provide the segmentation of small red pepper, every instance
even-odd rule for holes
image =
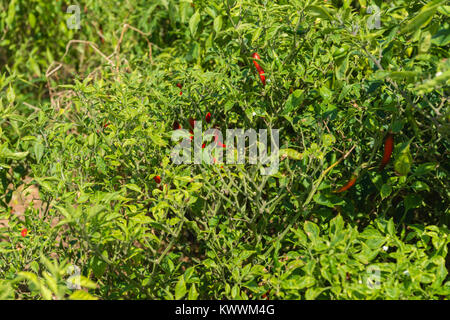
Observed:
[[[352,178],[346,183],[348,184],[346,184],[336,191],[334,192],[339,193],[340,193],[345,191],[351,188],[356,182],[357,178],[356,176],[352,176]]]
[[[159,184],[161,183],[161,179],[160,176],[157,175],[153,178],[156,183]]]
[[[182,94],[182,90],[181,92],[182,86],[182,84],[181,83],[177,83],[176,85],[180,90],[179,96],[180,95],[181,97]]]
[[[25,229],[22,229],[21,234],[22,237],[26,237],[28,232],[27,228],[23,228]]]
[[[99,25],[99,30],[100,34],[99,37],[101,41],[102,44],[104,44],[105,40],[104,42],[103,30],[101,25]]]
[[[384,152],[382,160],[380,164],[379,171],[383,170],[390,160],[393,151],[394,143],[394,138],[393,134],[389,132],[386,137],[385,139],[384,146]]]
[[[220,141],[218,141],[219,137],[218,138],[218,133],[216,133],[214,139],[215,142],[217,142],[218,146],[223,148],[227,148],[225,147],[227,146]]]
[[[254,58],[253,62],[259,74],[261,80],[263,84],[264,87],[266,83],[265,73],[264,71],[257,61],[254,60],[260,60],[260,57],[258,53],[253,53],[252,57]]]
[[[193,118],[189,118],[189,123],[192,129],[194,129],[195,124],[195,120]]]
[[[182,128],[178,121],[175,121],[173,124],[173,130],[178,130]]]
[[[212,113],[208,112],[205,117],[206,122],[209,123],[210,123],[211,119],[211,114]]]

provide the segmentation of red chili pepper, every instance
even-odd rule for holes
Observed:
[[[258,71],[262,70],[262,69],[256,60],[260,60],[260,57],[258,53],[253,53],[252,57],[255,59],[253,62],[255,66]]]
[[[160,176],[157,175],[153,178],[156,183],[159,184],[161,183],[161,179]]]
[[[394,145],[394,137],[392,133],[388,133],[385,139],[384,146],[384,152],[383,156],[379,169],[379,171],[383,170],[390,160],[392,153]]]
[[[173,124],[173,130],[178,130],[182,128],[180,124],[179,125],[178,121],[175,121]]]
[[[206,145],[206,143],[203,143],[202,145],[202,149],[204,149]]]
[[[352,176],[352,178],[347,182],[348,183],[336,191],[336,193],[340,193],[345,191],[352,187],[356,182],[357,178],[356,176]]]
[[[227,148],[225,147],[227,146],[220,141],[218,141],[219,137],[218,138],[218,133],[216,133],[214,139],[215,143],[216,141],[219,147]]]
[[[211,119],[211,114],[212,113],[208,112],[205,117],[206,122],[209,123],[210,123]]]
[[[266,85],[266,79],[264,73],[264,71],[260,72],[259,71],[260,78],[264,86]]]
[[[99,28],[100,34],[99,36],[102,44],[104,44],[105,40],[104,42],[103,31],[101,24],[100,26],[99,24]]]
[[[28,232],[27,228],[23,228],[25,229],[22,229],[21,234],[22,237],[26,237],[26,236]]]
[[[260,57],[258,53],[253,53],[252,57],[254,58],[253,62],[259,74],[261,80],[264,86],[265,86],[266,82],[265,73],[264,71],[257,61],[254,60],[260,60]]]
[[[189,123],[192,129],[194,129],[195,124],[195,120],[193,118],[189,118]]]
[[[179,96],[180,95],[181,97],[182,94],[182,90],[181,92],[182,86],[182,84],[181,83],[177,83],[176,85],[180,90]]]

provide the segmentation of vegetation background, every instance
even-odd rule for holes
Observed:
[[[139,0],[115,1],[0,0],[0,299],[449,299],[450,293],[449,224],[450,220],[449,155],[449,8],[448,1],[394,0],[390,1],[236,0]],[[174,165],[170,159],[172,126],[176,122],[189,129],[189,119],[203,120],[204,128],[280,128],[280,171],[272,176],[262,176],[257,165]],[[377,170],[383,155],[383,142],[388,131],[394,134],[394,152],[385,169]],[[80,7],[80,29],[68,29],[75,13],[66,13],[70,4]],[[251,56],[257,51],[267,84],[261,82]],[[355,185],[343,192],[335,192],[355,176]],[[204,121],[209,111],[212,123]]]

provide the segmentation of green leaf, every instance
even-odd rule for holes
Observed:
[[[34,29],[36,24],[36,18],[35,16],[31,11],[28,16],[28,20],[31,28]]]
[[[7,25],[10,26],[11,26],[15,16],[16,8],[15,9],[16,4],[16,0],[12,0],[9,4],[8,9],[8,14],[6,20]]]
[[[383,184],[380,191],[380,194],[382,198],[383,199],[387,198],[391,193],[392,192],[392,188],[391,186],[387,184]]]
[[[45,181],[44,179],[39,178],[35,178],[36,182],[46,191],[49,193],[52,193],[54,189],[54,186],[49,181]]]
[[[422,53],[426,53],[429,49],[431,46],[431,36],[430,32],[426,31],[427,32],[422,32],[422,35],[421,40],[419,46],[419,52]]]
[[[184,276],[180,276],[178,281],[175,287],[175,299],[178,300],[182,299],[185,296],[187,292]]]
[[[336,78],[339,80],[344,80],[348,69],[349,56],[347,54],[347,56],[342,59],[341,58],[341,63],[337,65],[336,72]]]
[[[41,141],[36,141],[38,142],[34,143],[34,147],[33,149],[35,158],[36,158],[37,163],[40,163],[41,160],[44,152],[44,146],[39,142]]]
[[[200,15],[199,11],[196,11],[192,16],[189,21],[189,28],[192,36],[195,36],[196,33],[198,28],[198,25],[200,21]]]
[[[415,169],[414,174],[417,176],[422,176],[432,172],[433,171],[437,168],[437,163],[433,163],[429,162],[431,163],[425,163],[421,164]]]
[[[305,297],[306,300],[315,300],[323,291],[328,290],[325,288],[311,287],[306,290]]]
[[[298,160],[302,160],[303,158],[303,154],[293,149],[285,148],[287,149],[280,149],[279,151],[281,155],[281,157],[288,157],[289,159]]]
[[[335,143],[336,142],[336,138],[331,134],[324,134],[322,137],[323,146],[325,147],[329,147]]]
[[[340,205],[344,205],[345,204],[345,200],[335,195],[330,194],[318,193],[313,198],[313,200],[317,203],[328,207],[333,208]]]
[[[303,276],[305,277],[298,276],[294,276],[289,279],[282,282],[281,285],[282,288],[288,290],[301,290],[305,288],[312,287],[316,282],[314,278],[310,276]]]
[[[436,34],[435,33],[431,39],[431,43],[435,45],[443,47],[443,46],[447,46],[450,42],[450,29],[448,28],[444,29],[440,29]]]
[[[125,187],[129,189],[137,192],[140,193],[142,192],[140,188],[135,184],[126,184]]]
[[[420,195],[414,194],[410,194],[405,197],[404,202],[405,212],[409,210],[409,209],[418,208],[422,203],[422,198]]]
[[[239,292],[239,287],[236,285],[234,285],[231,290],[231,295],[232,299],[234,299],[238,298]]]
[[[320,233],[320,229],[315,223],[308,221],[306,221],[304,225],[304,230],[307,235],[313,242],[317,240],[319,237]]]
[[[8,149],[8,148],[0,146],[0,159],[4,158],[12,160],[22,160],[26,158],[29,153],[28,151],[26,152],[13,152]]]
[[[415,17],[410,20],[409,21],[407,25],[401,30],[401,33],[405,33],[418,30],[419,29],[426,26],[432,19],[433,16],[436,12],[438,8],[438,4],[444,1],[432,1],[432,2],[423,7],[421,11]]]
[[[215,32],[217,33],[221,30],[223,23],[222,17],[223,16],[219,15],[214,19],[214,23],[213,27]]]
[[[70,295],[69,299],[72,300],[96,300],[98,299],[87,292],[83,290],[77,290]]]
[[[438,7],[438,12],[439,12],[444,15],[449,16],[450,16],[450,6],[446,5],[445,5]]]
[[[407,144],[403,144],[400,148],[401,150],[395,162],[394,163],[394,168],[397,173],[401,175],[406,175],[410,172],[412,164],[412,157],[410,153],[410,147],[409,143],[405,143]]]
[[[333,93],[330,89],[324,86],[322,86],[319,90],[320,95],[323,97],[324,101],[330,101],[332,99]]]
[[[101,278],[106,270],[107,266],[107,264],[103,261],[100,259],[96,257],[94,257],[93,262],[92,260],[91,266],[95,276],[98,278]]]
[[[334,19],[331,14],[329,9],[327,7],[323,6],[309,5],[305,10],[312,15],[324,19],[331,21],[334,20]]]
[[[97,287],[96,283],[91,280],[90,279],[86,277],[81,275],[80,278],[80,286],[84,287],[85,288],[96,289]]]
[[[301,105],[304,99],[303,90],[297,89],[290,95],[286,102],[282,112],[283,115],[289,114],[291,112],[298,109]]]
[[[12,103],[13,102],[15,101],[16,96],[14,90],[11,85],[10,85],[7,91],[6,97],[7,97],[8,102]]]
[[[199,295],[196,289],[196,288],[195,284],[192,284],[189,290],[188,299],[191,300],[196,300]]]
[[[411,82],[413,82],[418,75],[418,72],[410,71],[393,71],[395,72],[391,72],[386,75],[394,80],[407,80]]]

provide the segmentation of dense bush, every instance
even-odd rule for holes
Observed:
[[[449,119],[449,8],[444,1],[231,1],[128,0],[118,7],[114,2],[81,1],[81,30],[67,29],[67,5],[59,1],[1,1],[0,85],[0,297],[20,299],[184,299],[446,299],[450,296],[449,259]],[[259,165],[175,165],[171,160],[173,123],[189,129],[189,119],[203,120],[203,128],[280,129],[280,168],[275,175],[261,175]],[[14,211],[14,191],[39,188],[39,206],[28,206],[22,215]],[[395,149],[385,169],[379,170],[386,133],[393,133]],[[253,64],[252,54],[257,51],[266,79],[264,86]],[[65,282],[71,275],[83,289],[75,290]],[[343,192],[336,191],[354,177],[355,185]],[[204,120],[209,111],[211,124]]]

